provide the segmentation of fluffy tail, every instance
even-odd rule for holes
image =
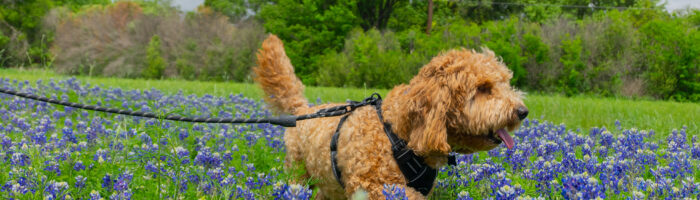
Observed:
[[[285,52],[282,41],[276,35],[270,35],[263,43],[257,55],[257,66],[252,69],[256,73],[255,81],[259,83],[266,94],[264,98],[266,102],[272,106],[274,110],[290,114],[295,114],[301,108],[308,108],[308,102],[303,94],[304,86],[300,80],[295,76],[293,67]]]

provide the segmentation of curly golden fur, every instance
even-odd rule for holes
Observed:
[[[432,59],[409,83],[395,86],[384,100],[382,107],[385,121],[391,124],[393,131],[433,168],[446,165],[448,152],[470,153],[492,149],[499,145],[500,141],[493,139],[495,131],[501,129],[514,130],[527,113],[522,99],[522,94],[509,85],[512,73],[489,49],[483,49],[481,54],[471,50],[459,49],[443,53]],[[358,191],[366,192],[370,199],[384,199],[382,192],[384,184],[404,185],[408,199],[426,199],[422,194],[406,185],[406,181],[392,156],[391,146],[373,107],[365,106],[351,113],[339,132],[337,161],[345,188],[336,181],[331,168],[329,144],[340,117],[317,118],[298,122],[297,127],[286,129],[284,140],[287,148],[286,167],[296,163],[302,164],[307,172],[304,178],[313,178],[319,181],[314,185],[319,188],[317,199],[346,199]],[[265,100],[277,111],[298,115],[312,113],[320,109],[341,104],[328,104],[310,107],[303,95],[303,84],[294,74],[294,69],[285,53],[282,41],[272,34],[264,42],[258,54],[258,66],[254,68],[256,79],[266,93]]]

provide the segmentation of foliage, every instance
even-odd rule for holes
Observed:
[[[691,25],[695,16],[692,12],[684,15],[656,17],[660,19],[638,24],[633,19],[640,13],[636,10],[602,12],[577,20],[566,17],[545,20],[544,24],[520,19],[513,17],[498,21],[489,21],[482,24],[473,23],[458,19],[447,20],[434,28],[431,34],[425,34],[420,26],[397,26],[392,21],[388,26],[407,29],[390,35],[398,40],[401,51],[385,51],[384,54],[404,60],[415,60],[399,68],[399,75],[405,70],[414,75],[417,68],[442,51],[463,47],[473,49],[488,48],[494,51],[513,72],[512,84],[521,89],[560,93],[568,96],[584,93],[606,96],[625,96],[636,97],[652,95],[664,99],[674,99],[680,101],[697,101],[698,92],[698,68],[697,53],[698,28]],[[380,87],[393,84],[379,84],[380,80],[368,78],[373,73],[384,74],[383,69],[391,68],[392,64],[387,65],[378,57],[372,57],[375,51],[366,51],[362,53],[379,65],[371,70],[351,76],[338,74],[350,74],[360,66],[348,52],[359,40],[351,40],[356,34],[351,34],[342,53],[326,52],[316,64],[319,68],[319,77],[324,80],[317,84],[336,86],[340,83],[357,87],[368,85]],[[396,12],[413,11],[402,8]],[[649,13],[657,13],[654,9]],[[348,69],[340,69],[345,65]],[[406,82],[393,82],[397,84]],[[321,69],[325,65],[327,69]]]
[[[0,45],[0,50],[3,61],[1,67],[31,65],[35,63],[42,65],[51,65],[52,57],[48,51],[50,44],[53,40],[52,34],[51,30],[42,30],[43,17],[49,13],[54,8],[64,6],[77,11],[83,5],[111,3],[109,0],[26,0],[22,1],[10,0],[5,0],[0,7],[0,32],[9,36],[11,41],[4,45]]]
[[[161,44],[158,35],[153,35],[147,47],[146,52],[146,67],[142,73],[145,78],[157,79],[162,78],[165,67],[165,62],[161,55]]]
[[[285,43],[285,47],[297,74],[306,85],[368,87],[386,88],[408,81],[422,65],[441,52],[456,48],[480,49],[487,48],[494,51],[513,72],[512,84],[522,90],[559,93],[570,96],[583,93],[604,96],[649,97],[682,101],[700,101],[700,75],[698,65],[700,11],[691,9],[668,13],[658,0],[571,0],[435,1],[430,32],[425,33],[427,17],[427,1],[386,0],[382,1],[290,0],[208,0],[195,12],[185,13],[175,10],[170,0],[141,0],[128,2],[96,0],[58,1],[33,0],[29,1],[9,1],[0,8],[0,66],[42,66],[66,73],[126,77],[142,77],[148,66],[147,45],[154,35],[160,37],[162,57],[164,61],[163,77],[193,80],[223,80],[250,81],[250,69],[254,64],[256,51],[266,32],[278,35]]]
[[[697,28],[693,29],[682,28],[688,25],[681,21],[677,20],[670,23],[666,20],[657,19],[645,24],[640,31],[645,37],[642,43],[643,55],[648,58],[644,64],[649,68],[646,74],[650,82],[650,88],[654,95],[677,100],[685,100],[698,101],[700,97],[700,57],[700,32]]]
[[[582,59],[583,55],[582,40],[578,37],[576,38],[568,38],[562,40],[562,56],[560,57],[560,61],[563,67],[562,70],[562,74],[560,77],[559,84],[563,91],[569,96],[575,94],[579,93],[579,89],[585,89],[583,83],[583,77],[584,75],[580,73],[584,70],[585,65]],[[565,37],[569,37],[568,35]]]
[[[356,30],[352,32],[346,41],[345,48],[341,53],[330,52],[321,57],[316,64],[319,68],[319,83],[332,86],[345,86],[379,88],[388,88],[394,85],[407,82],[411,75],[416,73],[421,64],[421,60],[416,60],[414,56],[401,53],[399,43],[393,32],[388,32],[380,33],[377,29],[372,29],[366,32],[360,30]]]
[[[56,55],[55,69],[62,73],[127,77],[165,78],[180,77],[188,79],[211,80],[224,80],[247,81],[250,67],[254,66],[254,53],[264,35],[261,26],[255,22],[243,21],[234,25],[229,22],[228,18],[205,7],[184,17],[179,17],[180,13],[172,7],[147,8],[148,4],[142,4],[134,2],[121,2],[106,6],[94,6],[77,13],[56,16],[56,40],[53,44],[53,51]],[[155,9],[164,10],[153,14],[148,13]]]
[[[296,69],[297,75],[306,83],[314,84],[316,82],[315,73],[317,69],[312,63],[322,54],[327,51],[336,51],[342,48],[344,39],[348,32],[358,25],[359,21],[353,12],[354,1],[322,1],[304,0],[300,2],[289,0],[281,0],[274,4],[270,4],[263,7],[257,16],[265,22],[264,26],[266,30],[277,35],[285,42],[285,46],[287,53]]]

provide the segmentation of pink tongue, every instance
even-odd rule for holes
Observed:
[[[497,134],[505,144],[508,149],[512,149],[514,145],[514,143],[513,139],[508,133],[505,129],[501,129],[497,130]]]

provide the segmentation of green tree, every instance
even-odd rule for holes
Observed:
[[[143,77],[153,79],[158,79],[162,78],[166,63],[161,54],[161,46],[160,39],[158,35],[154,35],[151,39],[148,45],[146,52],[146,61],[147,66],[142,73]]]
[[[564,93],[569,96],[577,94],[580,92],[585,91],[583,80],[583,75],[581,72],[585,69],[585,64],[582,57],[583,57],[584,50],[582,45],[582,41],[580,37],[571,38],[567,33],[566,38],[562,40],[562,55],[559,59],[563,66],[559,81],[559,85]]]
[[[355,27],[359,25],[360,21],[355,15],[353,11],[355,4],[353,1],[342,1],[302,0],[301,2],[293,0],[281,0],[274,4],[268,4],[262,7],[258,17],[265,22],[264,26],[266,30],[279,36],[285,43],[287,53],[295,67],[298,76],[307,84],[315,84],[317,67],[311,63],[326,51],[337,51],[342,48],[347,33]]]
[[[356,4],[357,8],[356,11],[357,15],[363,19],[361,23],[362,28],[366,31],[372,28],[375,28],[381,30],[385,29],[389,20],[396,4],[403,0],[359,0]]]

